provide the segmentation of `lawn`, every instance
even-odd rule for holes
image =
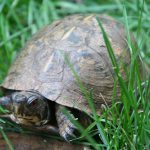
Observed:
[[[106,13],[124,24],[127,34],[132,31],[137,43],[137,47],[135,48],[130,40],[129,35],[127,40],[131,51],[131,65],[129,69],[128,78],[129,82],[127,86],[120,77],[118,72],[115,72],[122,90],[121,101],[123,107],[120,113],[115,104],[99,117],[94,113],[94,121],[84,133],[83,131],[83,136],[87,138],[87,142],[82,142],[84,144],[90,145],[95,149],[103,149],[105,146],[109,149],[137,149],[141,150],[150,148],[150,106],[149,102],[150,96],[150,92],[149,88],[150,84],[150,16],[150,1],[148,0],[83,0],[79,3],[75,3],[68,0],[43,0],[39,1],[29,0],[30,1],[22,0],[23,1],[15,0],[0,0],[0,82],[1,84],[6,75],[10,66],[15,59],[17,54],[34,33],[47,24],[49,24],[56,20],[68,15],[78,13]],[[0,119],[0,125],[0,130],[9,145],[10,149],[13,149],[10,138],[9,141],[4,131],[1,126],[6,126],[5,130],[11,130],[23,132],[23,129],[12,123]],[[112,53],[112,50],[106,34],[103,31],[104,38],[107,45],[114,67],[116,67],[116,63]],[[95,141],[90,133],[95,134],[99,134],[99,141]],[[138,64],[138,60],[141,59],[143,74],[142,76]],[[79,131],[83,129],[77,122],[73,122],[79,127]],[[76,143],[82,143],[79,138]],[[94,126],[98,129],[93,131]],[[111,114],[111,118],[106,116]],[[3,110],[1,107],[0,109],[1,113]],[[75,77],[78,78],[75,72]],[[83,88],[81,83],[81,88]],[[69,115],[70,119],[72,119]]]

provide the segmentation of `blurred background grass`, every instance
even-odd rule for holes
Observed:
[[[18,52],[31,37],[32,33],[33,34],[46,24],[49,24],[55,20],[62,18],[67,15],[78,13],[105,13],[115,18],[124,24],[127,23],[124,17],[124,13],[123,11],[126,7],[127,17],[128,23],[130,31],[132,32],[135,37],[140,52],[140,56],[144,64],[149,74],[150,58],[150,1],[148,0],[89,0],[30,0],[0,0],[0,82],[1,84],[7,73],[9,67],[14,60]],[[138,144],[143,148],[149,140],[148,141],[149,134],[142,134],[140,140],[141,142],[143,137],[143,143]],[[120,138],[122,145],[125,139],[121,137],[125,136],[130,137],[130,132],[122,130],[125,128],[121,128],[123,133]],[[137,137],[133,130],[133,140],[131,143],[136,144],[137,141],[134,143],[134,139],[138,138]],[[131,124],[131,128],[136,131],[136,124]],[[114,140],[117,144],[118,137]],[[150,133],[146,127],[147,133]],[[147,109],[146,112],[150,113]],[[112,138],[114,133],[112,132]],[[118,132],[116,135],[120,135]],[[125,122],[123,120],[121,123]],[[146,124],[148,126],[147,121]],[[131,146],[133,149],[135,148]],[[120,130],[117,131],[120,132]]]

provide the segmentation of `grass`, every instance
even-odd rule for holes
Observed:
[[[92,101],[92,95],[85,90],[80,81],[80,77],[72,70],[77,80],[82,91],[86,96],[93,111],[93,123],[83,132],[82,126],[79,123],[72,120],[79,128],[82,133],[82,137],[86,137],[88,142],[84,142],[80,138],[75,142],[82,143],[87,145],[91,145],[94,149],[103,149],[104,147],[108,149],[137,149],[141,150],[150,148],[150,106],[149,102],[150,92],[150,45],[150,30],[149,26],[150,22],[150,3],[145,0],[110,0],[106,1],[102,0],[86,0],[82,3],[77,4],[67,1],[51,0],[36,1],[32,0],[28,1],[8,0],[0,0],[0,82],[1,84],[7,73],[9,66],[11,65],[20,49],[31,36],[35,32],[44,25],[48,24],[57,19],[62,18],[67,15],[77,13],[106,13],[119,20],[125,25],[127,36],[127,41],[130,48],[131,56],[131,65],[127,72],[129,81],[128,86],[124,83],[119,73],[119,69],[116,62],[112,49],[106,34],[101,25],[99,19],[99,25],[103,32],[104,39],[113,65],[115,69],[116,79],[119,83],[121,88],[121,103],[113,103],[112,107],[106,110],[106,111],[102,116],[98,117],[94,109]],[[7,130],[11,130],[25,132],[25,131],[14,124],[4,121],[0,118],[0,126],[5,125]],[[13,147],[7,136],[1,127],[0,131],[10,148],[13,149]],[[133,33],[137,42],[137,47],[134,47],[129,36],[130,30]],[[142,66],[146,68],[143,76],[141,77],[141,71],[138,65],[139,58],[142,60]],[[91,135],[94,134],[99,134],[99,141],[95,141]],[[121,104],[124,105],[120,113],[118,108]],[[65,110],[63,111],[72,119]],[[93,130],[96,125],[97,130]],[[4,111],[1,107],[0,112]],[[114,89],[114,95],[115,93],[115,87]],[[109,117],[111,113],[111,118]]]

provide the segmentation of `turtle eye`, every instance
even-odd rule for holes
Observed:
[[[29,105],[32,106],[34,106],[38,103],[36,101],[32,101]]]
[[[34,107],[36,104],[36,102],[34,101],[31,103]]]
[[[28,110],[32,111],[36,111],[38,107],[38,103],[39,104],[37,99],[36,99],[32,101],[26,105]]]
[[[28,98],[28,102],[26,103],[30,104],[34,104],[34,106],[37,102],[38,98],[37,96],[31,96]]]

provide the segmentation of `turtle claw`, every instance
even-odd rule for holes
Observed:
[[[65,131],[60,132],[61,136],[68,142],[69,142],[73,139],[76,138],[76,135],[74,134],[76,130],[77,130],[75,126],[73,127],[72,128],[72,124],[71,126],[67,126],[64,130]]]
[[[66,140],[65,141],[69,142],[73,139],[77,137],[73,134],[69,134],[65,132],[66,133],[62,133],[62,137]]]

